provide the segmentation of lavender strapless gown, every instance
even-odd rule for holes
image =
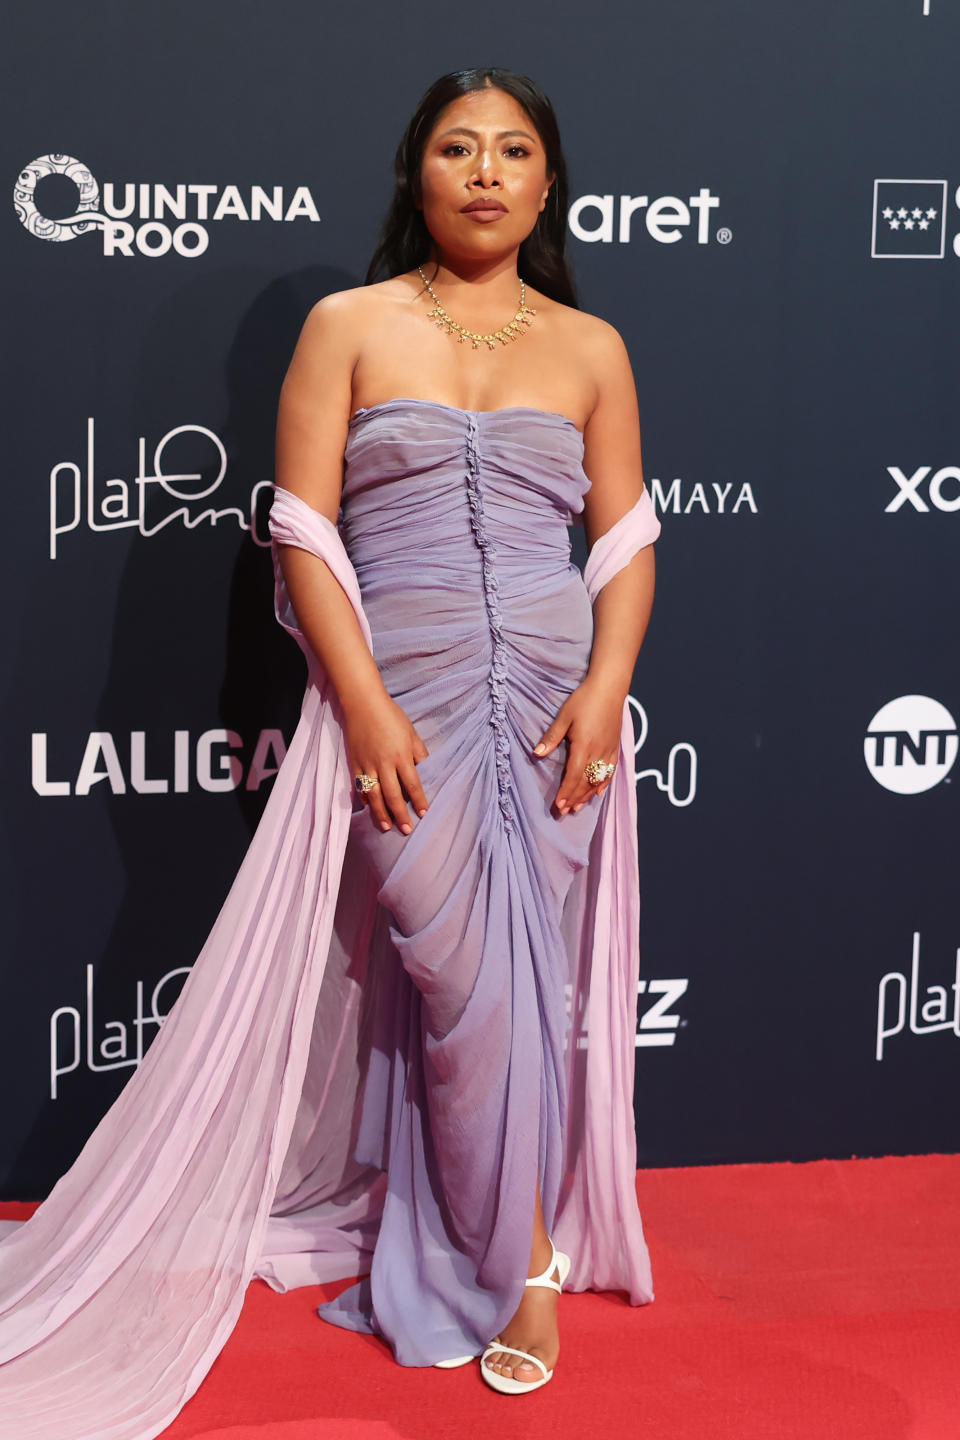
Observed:
[[[562,1167],[568,960],[560,924],[571,881],[585,863],[604,797],[559,820],[551,811],[567,747],[544,759],[530,754],[563,701],[585,676],[593,638],[592,611],[580,571],[571,561],[568,526],[588,489],[581,434],[566,417],[525,407],[479,412],[399,398],[357,412],[350,423],[343,491],[343,538],[359,580],[377,663],[388,690],[414,723],[430,753],[417,767],[431,808],[408,836],[376,829],[364,807],[353,816],[345,864],[372,866],[389,938],[372,964],[372,1044],[356,1158],[386,1170],[386,1197],[370,1275],[318,1310],[331,1323],[384,1335],[400,1363],[417,1366],[480,1350],[506,1324],[520,1302],[529,1260],[537,1179],[548,1232],[556,1215]]]

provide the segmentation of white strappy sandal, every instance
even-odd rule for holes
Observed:
[[[548,1371],[544,1363],[536,1356],[497,1341],[491,1341],[481,1356],[480,1371],[485,1382],[492,1388],[504,1394],[518,1394],[538,1389],[547,1383],[553,1376],[553,1370]],[[520,1381],[511,1376],[504,1376],[490,1369],[484,1362],[488,1356],[499,1351],[518,1356],[541,1370],[542,1378],[531,1381]],[[542,1274],[527,1278],[524,1285],[548,1287],[560,1292],[571,1268],[570,1256],[556,1250],[551,1239],[551,1261]],[[559,1282],[551,1278],[555,1269],[559,1272]]]

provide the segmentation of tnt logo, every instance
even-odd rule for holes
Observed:
[[[945,252],[947,194],[947,182],[938,180],[907,180],[877,179],[874,184],[873,223],[871,254],[873,258],[943,258]]]
[[[879,710],[870,723],[864,743],[865,762],[874,779],[886,789],[898,794],[917,794],[933,788],[947,776],[957,757],[959,740],[956,725],[949,711],[937,701],[927,696],[909,695],[890,701]]]

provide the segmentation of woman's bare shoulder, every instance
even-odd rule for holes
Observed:
[[[349,288],[329,293],[315,302],[308,313],[304,327],[316,331],[330,331],[362,325],[386,310],[411,298],[411,286],[407,277],[397,276],[384,281]]]
[[[539,316],[548,321],[558,341],[563,344],[573,346],[578,354],[586,361],[590,370],[621,366],[626,355],[626,347],[620,334],[614,326],[597,315],[565,304],[533,291],[528,286],[528,303],[535,305]]]
[[[605,394],[621,391],[633,384],[631,364],[623,338],[614,326],[599,316],[538,295],[536,301],[539,316],[548,321],[554,338],[556,352],[566,356],[582,379],[585,391],[590,397],[585,403],[588,414],[592,414]]]
[[[565,304],[533,291],[528,287],[528,303],[534,303],[542,315],[580,345],[586,345],[599,354],[604,353],[615,354],[624,350],[624,341],[614,326],[597,315]]]
[[[404,288],[392,279],[371,285],[362,285],[330,293],[317,300],[308,311],[300,331],[294,358],[296,370],[325,370],[343,365],[352,370],[371,334],[388,317],[389,309],[403,302]]]

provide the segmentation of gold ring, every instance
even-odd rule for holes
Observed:
[[[598,785],[604,782],[614,773],[615,767],[614,763],[595,760],[587,764],[583,773],[589,784]]]
[[[361,772],[355,776],[354,782],[356,791],[359,793],[365,794],[374,788],[379,784],[378,778]]]

